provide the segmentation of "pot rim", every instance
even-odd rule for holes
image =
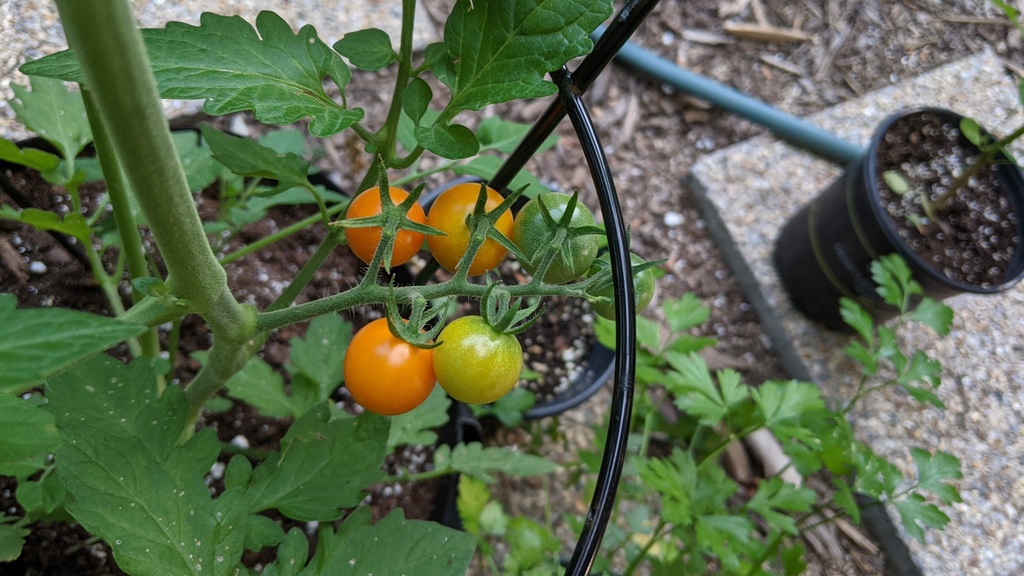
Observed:
[[[986,286],[963,282],[951,278],[927,262],[906,243],[897,230],[895,220],[882,205],[878,182],[877,154],[885,134],[897,121],[908,116],[931,113],[959,123],[965,116],[945,108],[927,106],[900,110],[887,117],[877,127],[861,160],[865,190],[870,200],[869,205],[887,238],[910,263],[915,270],[927,275],[935,281],[959,292],[986,294],[998,293],[1010,289],[1024,278],[1024,174],[1006,153],[1001,153],[1009,161],[996,167],[1003,179],[1003,194],[1008,196],[1017,219],[1017,235],[1020,240],[1003,282]],[[980,127],[982,134],[993,137],[984,127]]]

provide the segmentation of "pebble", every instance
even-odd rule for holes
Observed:
[[[44,262],[40,261],[31,261],[28,266],[29,270],[32,274],[39,275],[45,274],[47,271],[47,266]]]
[[[663,220],[665,225],[671,227],[676,227],[680,226],[685,223],[685,217],[681,213],[674,211],[669,211],[664,214]]]

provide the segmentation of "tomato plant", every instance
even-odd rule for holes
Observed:
[[[441,332],[438,339],[441,343],[434,351],[434,368],[439,384],[452,398],[468,404],[481,404],[493,402],[508,393],[517,384],[523,365],[521,345],[513,334],[496,332],[481,316],[463,316],[449,323]]]
[[[381,240],[382,229],[379,225],[375,227],[355,227],[346,229],[346,236],[351,249],[363,262],[370,264]],[[354,198],[346,211],[346,219],[350,220],[380,215],[382,211],[380,188],[375,186],[364,191]],[[390,264],[396,266],[405,263],[417,253],[422,245],[425,235],[419,232],[401,229],[396,233]],[[411,221],[422,224],[426,223],[426,216],[422,207],[417,203],[413,203],[406,215]],[[389,187],[389,195],[393,204],[399,205],[409,196],[408,192],[400,188]]]
[[[561,220],[569,207],[571,196],[559,193],[546,193],[538,196],[527,202],[516,216],[512,237],[513,241],[529,260],[522,262],[523,269],[532,274],[540,264],[535,256],[542,254],[548,245],[554,240],[555,224]],[[599,246],[598,236],[591,234],[570,234],[566,242],[562,244],[543,277],[544,282],[559,284],[571,281],[584,274],[596,259]],[[595,225],[595,220],[589,208],[577,201],[568,222],[569,230]]]
[[[655,273],[653,268],[647,268],[637,273],[633,273],[635,310],[638,315],[652,302],[656,287]],[[595,313],[604,318],[611,320],[615,320],[614,288],[610,283],[589,292],[591,296],[608,298],[608,301],[591,301],[591,306]],[[594,274],[603,267],[608,267],[609,256],[605,254],[599,259],[603,262],[595,262],[589,273]],[[644,260],[635,254],[630,254],[631,260],[634,267],[644,263]]]
[[[436,260],[448,271],[454,272],[470,244],[472,232],[466,221],[473,213],[481,188],[480,183],[462,183],[453,186],[439,195],[430,208],[427,218],[427,224],[444,232],[444,236],[431,236],[426,238],[431,252]],[[497,267],[507,255],[507,249],[493,239],[489,238],[480,246],[469,267],[468,275],[478,275]],[[514,224],[511,212],[507,211],[499,216],[494,226],[499,232],[507,237],[511,236]],[[486,186],[485,210],[490,211],[498,207],[504,198],[496,191]]]
[[[386,317],[371,322],[357,332],[350,343],[344,358],[344,382],[354,400],[365,409],[381,415],[396,415],[410,411],[424,402],[434,388],[435,382],[433,351],[416,347],[391,334]]]

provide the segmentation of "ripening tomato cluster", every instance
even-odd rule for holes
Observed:
[[[439,334],[441,345],[432,349],[421,349],[393,335],[385,318],[375,320],[358,331],[350,343],[344,359],[344,380],[353,399],[365,409],[381,415],[395,415],[411,411],[427,399],[437,382],[454,399],[470,404],[483,404],[493,402],[508,393],[518,381],[523,363],[521,346],[514,335],[497,332],[479,316],[463,316],[449,323]]]
[[[491,403],[509,392],[517,383],[523,364],[521,346],[514,335],[498,332],[479,316],[465,316],[452,321],[439,334],[440,345],[432,349],[421,349],[393,335],[385,319],[375,320],[355,334],[345,354],[344,369],[345,383],[355,401],[366,409],[382,415],[402,414],[422,404],[437,382],[452,398],[469,404]],[[415,202],[405,214],[410,221],[436,228],[444,235],[427,235],[413,230],[399,229],[394,241],[390,266],[405,264],[425,245],[442,268],[454,273],[471,242],[472,232],[466,221],[473,214],[482,187],[477,182],[454,185],[437,197],[427,213]],[[521,263],[526,272],[534,273],[539,265],[534,256],[545,253],[554,223],[561,221],[571,202],[571,196],[549,192],[527,202],[515,218],[508,210],[498,216],[493,226],[516,245],[529,260]],[[553,258],[542,279],[549,283],[562,284],[599,271],[597,235],[571,235]],[[364,262],[371,263],[383,235],[381,226],[346,228],[347,241],[354,254]],[[480,275],[496,268],[506,258],[508,250],[493,239],[487,237],[469,264],[468,275]],[[382,213],[380,188],[374,187],[359,194],[349,206],[345,219],[373,217]],[[653,272],[648,269],[636,276],[636,297],[638,311],[652,299],[654,284]],[[592,213],[579,201],[569,218],[569,229],[596,226]],[[503,196],[486,186],[485,210],[490,213],[502,203]],[[409,197],[408,191],[389,186],[390,201],[397,207]],[[614,305],[601,302],[593,307],[600,316],[614,318]],[[606,286],[593,294],[611,299],[612,287]]]

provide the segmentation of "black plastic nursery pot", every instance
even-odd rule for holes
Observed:
[[[883,195],[881,173],[886,168],[879,165],[880,152],[891,146],[896,126],[908,120],[938,121],[946,134],[956,129],[958,148],[977,153],[978,149],[959,133],[960,115],[944,109],[924,108],[894,114],[884,121],[875,132],[865,153],[847,166],[842,176],[793,216],[782,229],[774,248],[774,265],[793,303],[802,313],[834,330],[850,331],[840,316],[840,297],[855,299],[879,322],[897,316],[897,309],[885,303],[877,293],[870,271],[871,261],[895,252],[904,258],[927,296],[938,300],[961,293],[991,294],[1009,289],[1024,277],[1024,176],[1007,156],[990,166],[1011,217],[1000,234],[1013,244],[1008,260],[995,277],[986,282],[969,282],[957,277],[935,256],[918,253],[900,233],[901,219],[891,215]],[[928,148],[925,142],[910,142],[910,146]]]

